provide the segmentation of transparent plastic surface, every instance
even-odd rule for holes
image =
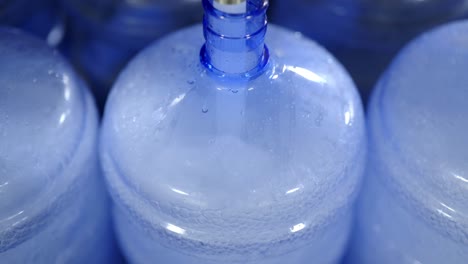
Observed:
[[[350,229],[353,201],[360,180],[366,150],[362,106],[352,81],[343,69],[330,54],[313,42],[286,30],[270,25],[265,42],[271,55],[262,73],[257,78],[235,77],[228,74],[219,76],[200,63],[199,53],[204,43],[202,26],[195,26],[177,32],[155,43],[137,56],[120,75],[111,93],[106,107],[101,138],[101,158],[109,187],[115,203],[114,215],[121,245],[130,263],[146,263],[152,261],[177,264],[242,263],[282,264],[317,263],[337,263],[345,247]]]
[[[98,169],[96,142],[97,126],[97,116],[94,103],[83,83],[77,78],[70,67],[57,52],[47,47],[44,42],[13,29],[0,28],[0,192],[0,263],[106,263],[111,257],[113,247],[107,196]]]
[[[446,263],[457,264],[468,263],[468,140],[467,136],[468,122],[468,106],[466,102],[468,95],[468,21],[446,25],[422,36],[403,50],[380,81],[369,107],[370,158],[364,193],[360,199],[359,222],[353,239],[350,263],[421,263],[425,264]]]
[[[409,41],[421,33],[439,24],[468,16],[468,0],[462,0],[312,0],[278,0],[273,2],[272,17],[273,22],[299,31],[323,45],[342,62],[356,82],[362,97],[366,101],[377,80],[400,49]]]
[[[202,9],[199,0],[149,0],[145,1],[123,0],[61,0],[62,4],[71,17],[71,28],[69,33],[70,55],[73,61],[84,74],[90,82],[99,104],[103,106],[109,90],[112,86],[114,79],[130,59],[139,51],[151,42],[168,33],[187,25],[200,22],[202,18]]]

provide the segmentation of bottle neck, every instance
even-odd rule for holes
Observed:
[[[268,5],[268,0],[203,0],[203,5],[205,13],[204,18],[204,34],[206,42],[201,51],[201,61],[209,70],[222,75],[237,75],[254,76],[262,71],[268,60],[268,51],[264,44],[264,40],[267,28],[267,23],[266,12]]]

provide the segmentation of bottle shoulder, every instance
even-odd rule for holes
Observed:
[[[370,135],[376,159],[389,170],[388,176],[414,199],[424,203],[430,210],[441,210],[454,218],[468,219],[468,162],[468,141],[466,135],[468,124],[467,120],[468,108],[466,102],[468,95],[466,70],[468,66],[466,45],[468,45],[468,38],[465,37],[468,31],[468,22],[457,22],[440,27],[421,36],[404,49],[381,79],[372,100],[369,113]]]
[[[120,75],[112,91],[107,104],[103,123],[101,152],[112,160],[129,186],[138,190],[146,199],[164,201],[181,201],[189,199],[196,206],[207,208],[221,208],[229,204],[240,208],[253,206],[257,203],[273,203],[272,197],[285,195],[305,188],[309,198],[318,193],[323,194],[332,191],[331,187],[343,181],[348,191],[352,191],[360,176],[363,155],[365,151],[364,124],[361,104],[352,81],[335,59],[316,44],[290,32],[276,27],[270,27],[266,43],[274,57],[263,75],[252,80],[235,80],[213,77],[199,62],[199,52],[204,42],[201,25],[199,25],[178,32],[157,42],[137,56]]]
[[[48,194],[58,182],[69,181],[65,179],[61,179],[63,172],[74,158],[86,131],[96,130],[94,105],[85,87],[75,74],[71,68],[59,54],[37,39],[13,29],[0,28],[0,52],[1,56],[0,65],[0,136],[0,221],[2,225],[20,215],[26,215],[29,209],[39,210],[43,203],[49,202],[42,200],[43,195]],[[62,186],[64,191],[67,186]]]
[[[314,98],[318,101],[323,100],[322,106],[334,100],[349,106],[357,114],[362,115],[362,106],[357,94],[356,89],[351,79],[339,62],[324,49],[314,42],[303,37],[298,33],[294,33],[276,26],[269,26],[266,42],[271,58],[263,73],[260,77],[251,79],[233,78],[229,76],[217,76],[205,68],[200,62],[200,50],[204,42],[201,25],[197,25],[177,32],[163,39],[156,42],[133,59],[119,77],[114,87],[109,101],[107,115],[115,115],[115,111],[110,109],[126,105],[139,101],[147,101],[154,105],[167,105],[167,99],[172,101],[171,107],[180,107],[180,100],[197,97],[201,101],[205,95],[223,94],[227,91],[235,94],[242,92],[249,94],[258,93],[258,97],[268,95],[280,98],[288,93],[290,100],[301,101]],[[348,109],[340,108],[337,112],[346,113]],[[137,107],[133,109],[142,112]]]

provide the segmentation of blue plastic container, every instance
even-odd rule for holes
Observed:
[[[464,17],[468,17],[468,0],[417,0],[412,1],[406,0],[276,0],[272,14],[272,21],[279,24],[302,32],[324,46],[344,64],[355,81],[362,96],[366,102],[371,91],[379,77],[400,49],[413,38],[423,32],[439,24]]]
[[[363,111],[358,94],[349,76],[332,56],[314,42],[281,28],[270,26],[267,33],[266,14],[267,2],[258,0],[232,2],[204,1],[205,15],[204,26],[198,25],[177,32],[155,43],[137,56],[121,74],[112,91],[105,109],[101,142],[101,158],[114,203],[114,215],[121,246],[130,263],[145,263],[152,262],[178,264],[246,263],[267,264],[338,263],[347,243],[352,217],[352,206],[363,168],[366,149]]]
[[[72,61],[89,81],[98,101],[99,107],[103,107],[108,93],[117,75],[131,58],[143,48],[153,41],[168,33],[185,26],[200,22],[202,18],[202,10],[200,6],[200,0],[157,0],[143,1],[121,0],[61,0],[62,5],[70,16],[70,31],[68,35],[69,52]]]
[[[97,144],[97,133],[98,125],[95,105],[87,89],[57,52],[47,47],[47,43],[13,29],[0,28],[0,262],[9,264],[76,263],[115,263],[113,258],[114,248],[109,210],[109,202],[98,167]]]
[[[461,264],[468,263],[468,105],[466,101],[468,95],[468,20],[443,26],[419,37],[403,50],[380,80],[372,99],[369,110],[370,158],[364,191],[360,200],[359,219],[352,245],[349,262],[362,264],[371,263],[416,263],[433,264],[440,263]]]

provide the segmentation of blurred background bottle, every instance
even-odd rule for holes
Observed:
[[[392,59],[403,45],[420,33],[442,23],[467,16],[468,12],[468,0],[462,0],[274,0],[271,18],[272,22],[299,31],[317,41],[328,49],[341,61],[351,74],[357,85],[362,97],[366,101],[376,81]]]
[[[65,28],[63,18],[55,1],[56,0],[36,0],[32,1],[28,0],[2,0],[0,3],[0,25],[4,25],[16,27],[31,33],[47,41],[50,46],[58,46],[61,42],[64,36]]]
[[[16,29],[0,28],[0,247],[0,262],[9,264],[62,263],[115,263],[115,249],[107,193],[100,174],[97,149],[98,118],[94,102],[87,88],[71,67],[56,50],[52,50],[45,42],[23,33]]]
[[[422,263],[427,264],[449,263],[454,264],[463,264],[468,262],[468,106],[468,20],[446,25],[425,34],[414,41],[402,51],[379,81],[371,101],[368,120],[370,153],[366,178],[360,202],[357,227],[352,242],[349,263],[366,264]]]
[[[67,35],[68,53],[72,61],[78,69],[88,80],[95,95],[99,106],[103,107],[107,94],[119,72],[134,55],[151,42],[168,33],[182,27],[201,21],[202,17],[202,9],[199,0],[72,0],[62,0],[61,3],[64,9],[69,16],[69,31]]]

